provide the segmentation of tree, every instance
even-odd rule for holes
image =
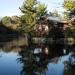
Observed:
[[[52,11],[54,12],[50,12],[50,15],[54,17],[60,17],[60,15],[57,10]]]
[[[63,7],[69,11],[74,10],[75,8],[75,1],[73,0],[64,0],[64,2]]]
[[[66,20],[69,20],[70,24],[69,22],[70,26],[65,30],[65,36],[68,37],[75,37],[75,33],[74,35],[75,31],[75,22],[72,20],[75,15],[75,0],[64,0],[64,2],[63,7],[68,11],[64,12],[64,18],[65,16]]]
[[[21,22],[20,29],[25,32],[31,32],[35,30],[35,26],[38,19],[42,19],[41,18],[46,16],[47,11],[46,10],[46,6],[43,4],[42,4],[36,0],[25,0],[23,4],[20,8],[20,9],[23,14],[20,19]]]
[[[66,14],[66,17],[70,19],[71,18],[75,15],[75,0],[64,0],[63,7],[67,10],[65,15],[65,11],[64,14],[65,16]]]
[[[11,22],[11,18],[7,16],[3,17],[1,21],[2,21],[2,24],[6,26],[10,26]]]
[[[64,17],[64,20],[68,20],[72,17],[68,11],[64,11],[63,13],[64,15],[63,19]]]
[[[42,4],[39,2],[37,7],[36,8],[36,12],[37,16],[35,16],[39,18],[37,19],[46,18],[47,17],[47,13],[46,8],[48,8],[44,5],[46,4]]]

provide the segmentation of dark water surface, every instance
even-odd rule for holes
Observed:
[[[68,62],[69,62],[68,58],[69,58],[70,53],[66,54],[66,55],[61,52],[60,54],[60,52],[62,48],[61,49],[59,45],[58,48],[56,48],[55,49],[53,52],[53,50],[51,50],[55,48],[53,48],[50,48],[50,46],[46,46],[49,50],[49,52],[47,54],[43,52],[44,53],[40,53],[34,50],[40,49],[41,51],[41,48],[40,46],[32,47],[32,45],[30,49],[30,47],[25,47],[23,46],[18,48],[18,47],[13,48],[13,50],[9,50],[12,48],[9,49],[10,46],[6,47],[8,46],[1,48],[0,51],[0,75],[75,75],[75,69],[70,66],[69,66]],[[58,49],[59,50],[55,51],[56,49]],[[45,49],[45,45],[44,48],[42,48],[43,49]],[[20,49],[21,47],[21,51]]]

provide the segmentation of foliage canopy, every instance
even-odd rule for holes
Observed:
[[[8,26],[9,26],[11,22],[11,18],[7,16],[6,16],[1,19],[3,20],[1,20],[3,25]]]
[[[65,8],[70,11],[70,10],[74,10],[75,8],[75,1],[73,0],[64,0],[64,5],[63,3],[64,8]]]
[[[35,30],[35,26],[37,22],[37,20],[43,18],[41,17],[45,17],[47,13],[45,4],[42,4],[36,0],[25,0],[23,4],[20,8],[20,9],[23,14],[20,19],[21,23],[20,27],[21,25],[20,29],[21,28],[22,31],[26,32],[30,32]]]

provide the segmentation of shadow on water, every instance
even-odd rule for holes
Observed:
[[[43,55],[39,54],[40,55],[35,54],[28,48],[25,49],[18,53],[23,57],[19,59],[22,64],[23,62],[23,68],[21,72],[22,75],[37,75],[42,73],[45,72],[46,68],[47,70],[47,65],[49,61],[45,59],[47,58]]]
[[[49,74],[47,72],[49,69],[48,63],[49,65],[50,63],[52,69],[52,65],[55,63],[56,65],[60,65],[62,63],[63,66],[64,65],[64,61],[63,63],[61,61],[60,63],[58,62],[62,60],[63,61],[65,57],[63,58],[61,57],[65,55],[64,54],[62,51],[63,51],[63,46],[60,45],[58,46],[59,45],[55,46],[56,45],[50,46],[51,45],[47,46],[46,45],[36,46],[32,45],[32,47],[21,47],[22,50],[19,52],[19,55],[22,57],[18,59],[19,62],[23,64],[22,71],[21,70],[21,75],[41,75],[45,74],[46,75],[50,75],[50,74],[53,75],[59,75],[57,74],[62,75],[63,74],[63,75],[67,75],[68,74],[65,74],[65,69],[64,69],[64,74],[63,73],[62,71],[62,74],[61,72],[60,74],[61,70],[60,72],[58,71],[57,70],[56,74],[49,73]],[[43,52],[38,52],[37,48],[38,49],[42,51]],[[47,48],[49,51],[48,52],[44,50]],[[63,71],[63,70],[62,65],[61,68],[62,70]],[[34,51],[37,50],[37,52]],[[58,68],[57,68],[55,69],[60,69]],[[63,67],[65,68],[66,68],[67,67]]]
[[[16,50],[14,51],[19,50],[21,50],[20,46],[28,45],[27,44],[27,39],[25,35],[17,30],[8,28],[8,27],[3,26],[5,25],[0,25],[0,49],[1,47],[4,51],[8,52],[12,50]]]
[[[9,28],[4,26],[5,25],[0,25],[0,42],[6,42],[18,37],[22,35],[21,34],[19,31],[15,30]]]
[[[69,63],[69,61],[64,61],[64,68],[63,75],[75,75],[75,66],[71,66]]]
[[[64,49],[64,45],[57,45],[59,44],[55,45],[57,44],[51,45],[45,45],[47,44],[43,45],[45,44],[40,45],[36,45],[26,46],[23,44],[19,44],[22,42],[18,42],[16,45],[15,42],[17,40],[12,40],[14,41],[5,42],[7,43],[3,44],[2,48],[1,46],[3,52],[9,52],[14,51],[16,53],[17,51],[20,57],[18,57],[16,61],[21,64],[22,64],[21,68],[22,68],[20,71],[20,75],[73,75],[75,74],[74,69],[70,67],[69,69],[69,67],[65,65],[64,61],[65,61],[69,58],[65,58],[69,55],[66,55],[70,52],[68,51],[65,55],[63,51]],[[67,51],[69,49],[70,51],[74,49],[73,45],[72,47],[67,47]],[[22,41],[22,40],[20,37],[21,41]],[[60,69],[58,68],[61,67]]]

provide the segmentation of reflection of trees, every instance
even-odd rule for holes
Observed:
[[[64,67],[64,71],[63,75],[75,75],[75,68],[70,65],[69,66],[69,61],[67,61],[63,64],[66,65]]]
[[[48,61],[44,58],[45,57],[40,55],[38,56],[34,55],[31,51],[30,49],[25,47],[26,48],[22,48],[24,49],[18,53],[21,55],[20,61],[23,65],[23,68],[21,72],[22,75],[37,75],[43,73],[44,73],[47,68],[47,65]]]
[[[58,56],[61,54],[57,52],[56,51],[56,55],[54,51],[53,50],[54,54],[52,53],[51,55],[51,49],[49,55],[47,55],[44,53],[38,54],[40,55],[36,54],[38,55],[34,54],[33,53],[34,48],[32,45],[32,49],[28,47],[24,47],[26,46],[20,48],[22,48],[23,49],[19,52],[19,56],[20,54],[21,58],[19,58],[19,63],[20,61],[23,65],[21,73],[21,75],[32,75],[45,74],[47,69],[47,64],[50,62],[54,63],[58,63],[59,60],[61,60],[61,56],[59,59],[57,56]],[[50,60],[52,56],[53,59],[54,56],[58,58],[56,58],[51,60]],[[59,49],[60,49],[60,48],[59,47]],[[57,55],[57,54],[58,54],[58,55]]]
[[[0,45],[0,49],[1,47],[2,51],[7,52],[13,51],[17,52],[21,50],[21,46],[25,46],[27,43],[27,41],[26,41],[24,36],[20,36],[20,37],[13,38],[13,39],[6,42],[1,42]]]
[[[0,49],[1,48],[3,52],[12,52],[10,51],[18,52],[20,50],[19,46],[18,46],[14,44],[13,45],[13,41],[8,41],[10,42],[4,42],[4,43],[0,45]],[[15,43],[15,42],[14,41],[14,43]]]
[[[75,69],[69,68],[68,69],[64,71],[64,75],[75,75]]]

